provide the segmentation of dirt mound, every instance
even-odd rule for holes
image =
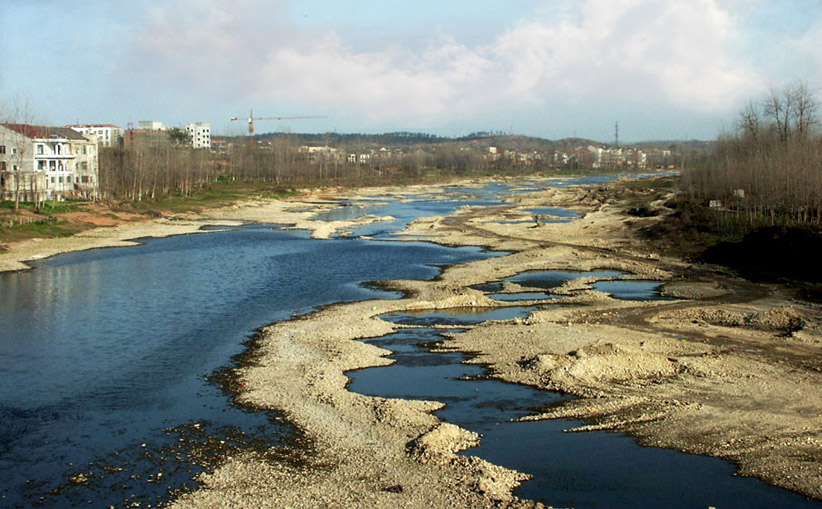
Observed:
[[[410,454],[424,464],[433,461],[445,461],[450,460],[451,456],[457,452],[479,445],[480,437],[477,433],[469,431],[449,423],[444,422],[418,438],[409,444]]]
[[[701,321],[712,325],[747,328],[780,333],[788,335],[801,330],[805,327],[806,321],[800,312],[793,308],[787,307],[777,307],[765,311],[753,312],[734,311],[720,308],[701,308],[691,309],[680,313],[683,318],[695,321]]]

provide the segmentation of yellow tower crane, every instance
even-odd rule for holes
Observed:
[[[298,116],[282,117],[278,116],[262,117],[253,117],[253,109],[252,109],[248,118],[249,138],[249,144],[253,146],[255,142],[254,139],[255,121],[264,120],[280,120],[303,119],[313,119],[328,118],[325,116]],[[244,120],[239,117],[232,117],[230,121],[237,121]]]

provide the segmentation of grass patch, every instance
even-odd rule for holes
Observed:
[[[49,216],[47,216],[39,220],[23,224],[18,224],[14,226],[0,228],[0,242],[7,243],[15,242],[35,238],[51,238],[71,236],[82,231],[88,230],[92,226],[73,222]]]
[[[199,212],[205,209],[227,206],[242,200],[255,198],[282,199],[300,194],[296,190],[277,186],[266,183],[219,181],[208,187],[197,191],[187,196],[178,194],[153,200],[149,199],[131,202],[120,202],[114,209],[119,210],[140,213],[152,216],[190,212]]]
[[[667,177],[650,178],[635,180],[620,181],[616,185],[627,190],[637,192],[669,192],[678,189],[679,176],[665,176]]]
[[[33,203],[25,202],[20,202],[18,209],[24,211],[28,211],[43,214],[58,214],[75,212],[83,209],[89,202],[84,200],[68,200],[64,201],[46,201],[38,212]],[[10,200],[0,201],[0,209],[14,211],[14,201]]]

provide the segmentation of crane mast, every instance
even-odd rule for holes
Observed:
[[[253,109],[251,109],[247,120],[248,124],[249,138],[249,145],[253,146],[255,144],[254,139],[255,121],[264,120],[281,120],[304,119],[315,119],[328,118],[325,116],[279,116],[257,117],[255,118],[253,114]],[[232,117],[229,121],[238,121],[243,120],[239,117]]]

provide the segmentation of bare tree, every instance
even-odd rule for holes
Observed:
[[[811,90],[803,83],[800,83],[794,87],[792,91],[794,108],[792,113],[795,130],[799,139],[804,141],[811,133],[812,129],[817,125],[817,115],[819,108],[819,103],[814,96]]]
[[[20,94],[9,100],[5,98],[0,98],[0,123],[19,124],[32,124],[37,123],[40,118],[30,100]],[[11,138],[15,142],[6,149],[11,156],[10,161],[12,164],[11,172],[14,176],[15,189],[14,192],[15,199],[14,210],[19,210],[19,204],[21,197],[21,193],[25,192],[25,189],[21,189],[21,185],[24,175],[22,164],[24,159],[25,137],[16,135]]]
[[[818,122],[819,101],[805,84],[800,83],[779,90],[773,89],[759,104],[751,103],[740,113],[737,134],[718,138],[712,157],[704,164],[683,173],[683,180],[692,196],[707,200],[721,200],[732,205],[727,209],[753,223],[765,219],[773,223],[779,222],[822,223],[822,141],[817,130]]]

